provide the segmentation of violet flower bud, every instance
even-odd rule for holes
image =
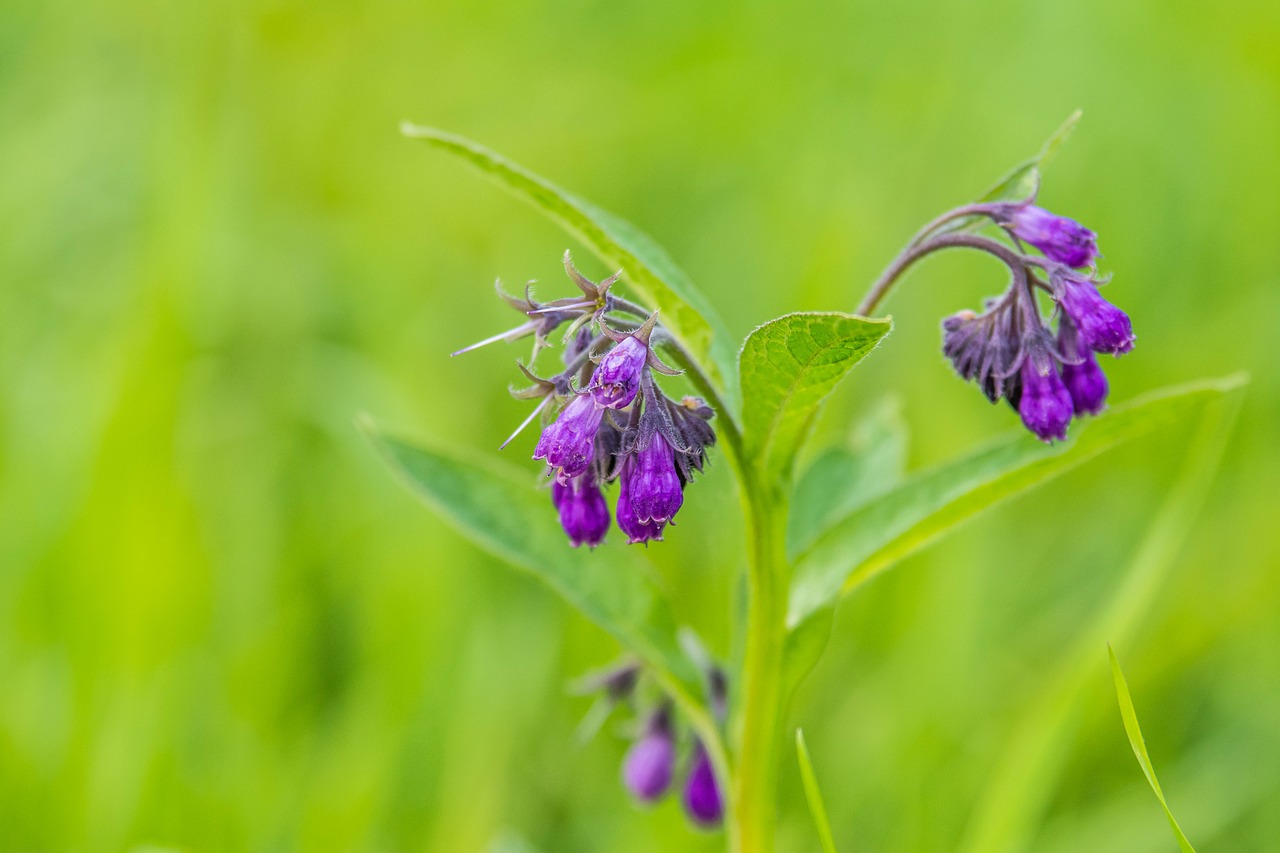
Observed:
[[[595,404],[590,395],[583,394],[576,396],[566,405],[555,422],[544,429],[535,449],[534,459],[545,459],[550,467],[559,470],[558,479],[564,482],[586,471],[593,459],[593,442],[603,416],[603,410]]]
[[[683,792],[683,801],[687,814],[698,825],[709,828],[718,826],[723,818],[724,808],[722,795],[710,760],[701,742],[696,743],[691,767]]]
[[[649,347],[635,335],[629,335],[607,352],[597,366],[589,390],[596,403],[601,406],[620,410],[631,404],[639,391],[642,371],[648,361]]]
[[[1021,367],[1018,411],[1025,426],[1043,441],[1064,440],[1073,412],[1072,398],[1057,371],[1053,360],[1046,350],[1040,349],[1028,352]]]
[[[635,464],[632,459],[628,459],[620,479],[620,488],[616,512],[616,518],[619,529],[628,537],[628,544],[646,543],[652,540],[662,541],[662,534],[665,523],[650,519],[642,522],[638,516],[631,495],[632,478],[628,469]]]
[[[1104,408],[1109,389],[1108,381],[1092,352],[1080,343],[1078,332],[1067,317],[1060,320],[1059,337],[1059,348],[1066,360],[1061,367],[1062,379],[1073,401],[1074,413],[1078,416],[1086,414],[1096,415]]]
[[[1097,352],[1119,355],[1132,350],[1135,338],[1129,317],[1121,310],[1103,298],[1092,280],[1068,274],[1050,274],[1055,298],[1078,329],[1083,343],[1089,348]]]
[[[664,707],[655,712],[646,726],[645,732],[630,748],[624,760],[622,771],[624,785],[636,799],[644,803],[654,803],[668,791],[674,776],[676,751],[669,710]]]
[[[574,546],[588,545],[593,548],[603,542],[610,523],[610,515],[608,505],[592,471],[588,468],[586,472],[563,482],[557,479],[552,485],[552,500],[558,511],[562,526]]]
[[[653,521],[663,525],[676,514],[682,505],[683,495],[680,480],[676,470],[673,450],[661,433],[655,433],[647,446],[637,452],[627,462],[623,474],[624,480],[628,480],[629,498],[637,519],[642,523]]]
[[[1035,205],[1022,205],[1017,207],[1008,215],[1009,229],[1015,236],[1039,249],[1048,259],[1077,268],[1091,265],[1098,256],[1095,233],[1074,220],[1054,214]]]

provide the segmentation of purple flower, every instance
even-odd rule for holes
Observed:
[[[534,459],[545,459],[550,467],[559,470],[558,478],[562,483],[586,471],[593,459],[593,442],[602,420],[603,410],[595,404],[589,395],[583,394],[574,397],[562,411],[556,421],[544,430],[535,449]]]
[[[1042,347],[1027,353],[1021,366],[1018,411],[1025,426],[1043,441],[1065,440],[1067,428],[1073,415],[1073,400],[1057,371],[1053,359]]]
[[[696,743],[691,767],[683,792],[683,802],[687,813],[694,822],[705,827],[713,827],[719,825],[723,817],[723,801],[713,768],[703,745],[700,741]]]
[[[1089,348],[1097,352],[1119,355],[1132,350],[1135,338],[1129,316],[1102,297],[1093,281],[1063,272],[1056,271],[1050,276],[1055,298],[1079,331],[1081,341]]]
[[[625,758],[622,770],[624,784],[634,797],[645,803],[655,802],[665,794],[673,780],[676,755],[674,737],[671,726],[669,712],[665,707],[652,714],[644,734],[632,745]]]
[[[1097,414],[1104,408],[1109,388],[1108,381],[1091,351],[1086,347],[1080,345],[1078,332],[1068,318],[1060,320],[1059,337],[1059,349],[1067,360],[1063,362],[1061,369],[1062,379],[1073,401],[1074,413],[1078,416],[1085,414]]]
[[[615,409],[625,408],[634,400],[640,387],[641,373],[648,361],[649,351],[648,345],[633,335],[628,335],[602,358],[596,368],[589,390],[597,405]]]
[[[628,481],[628,490],[631,507],[640,523],[654,522],[665,524],[676,514],[682,505],[683,495],[672,449],[661,433],[655,433],[648,445],[628,459],[623,474],[623,479]]]
[[[620,488],[616,514],[618,527],[628,538],[628,544],[644,543],[653,540],[662,541],[662,534],[665,523],[651,519],[642,523],[637,514],[631,496],[631,479],[627,470],[633,463],[629,458],[620,480]]]
[[[562,526],[575,548],[584,544],[594,547],[603,542],[610,523],[610,515],[608,506],[592,471],[588,470],[564,483],[557,479],[552,485],[552,500],[558,511]]]
[[[1098,256],[1095,233],[1074,220],[1053,214],[1035,205],[1022,205],[1017,207],[1008,215],[1010,231],[1018,238],[1036,247],[1049,259],[1073,267],[1084,267],[1092,264]]]

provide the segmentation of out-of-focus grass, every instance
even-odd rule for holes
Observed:
[[[808,4],[781,10],[732,4],[113,3],[15,0],[0,31],[0,680],[0,848],[17,850],[118,849],[147,843],[203,849],[482,849],[496,838],[545,850],[715,850],[718,839],[689,832],[671,802],[649,815],[631,808],[615,781],[623,744],[608,737],[569,752],[583,700],[563,696],[567,677],[608,657],[602,637],[537,586],[484,558],[419,507],[387,475],[352,425],[359,410],[405,430],[491,454],[524,409],[504,396],[514,351],[495,348],[452,362],[444,354],[511,321],[488,291],[493,276],[558,286],[562,235],[469,173],[397,135],[402,118],[464,131],[633,220],[667,245],[740,334],[785,309],[846,309],[921,220],[974,194],[1030,150],[1076,106],[1083,125],[1051,167],[1042,200],[1099,230],[1114,299],[1135,316],[1139,349],[1108,367],[1117,400],[1171,382],[1249,368],[1255,377],[1210,501],[1145,619],[1119,651],[1143,706],[1143,726],[1182,824],[1204,849],[1262,849],[1279,835],[1280,713],[1265,692],[1280,676],[1275,484],[1280,395],[1273,327],[1280,312],[1280,53],[1280,11],[1272,4]],[[953,849],[986,796],[1011,724],[1024,718],[1052,664],[1114,592],[1117,574],[1171,482],[1188,435],[1176,432],[1094,465],[975,524],[866,589],[842,609],[832,649],[794,709],[821,764],[832,829],[848,850]],[[1012,417],[951,377],[937,352],[939,318],[1000,287],[999,272],[979,260],[939,258],[889,302],[897,329],[838,396],[820,427],[830,437],[888,393],[902,397],[916,466],[936,462],[1010,426]],[[1101,647],[1097,677],[1070,698],[1077,721],[1060,778],[1036,831],[1037,849],[1161,850],[1170,842],[1119,726]],[[668,544],[651,549],[684,617],[724,653],[740,530],[722,465],[697,484]],[[798,775],[785,773],[786,849],[813,845]]]

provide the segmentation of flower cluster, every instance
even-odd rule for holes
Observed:
[[[584,295],[541,304],[527,291],[523,300],[500,292],[505,300],[528,318],[521,325],[458,352],[500,340],[512,341],[531,335],[535,336],[534,358],[548,343],[548,335],[567,322],[563,371],[544,380],[520,364],[532,386],[512,392],[517,398],[541,400],[531,416],[516,430],[517,434],[536,417],[560,403],[558,417],[545,425],[532,458],[545,461],[550,478],[552,503],[573,546],[602,544],[612,521],[603,488],[617,480],[616,522],[630,544],[659,540],[683,504],[685,486],[705,464],[706,448],[714,443],[713,410],[698,397],[669,398],[659,389],[653,374],[679,375],[660,360],[653,348],[661,342],[674,344],[655,316],[609,292],[618,275],[594,284],[577,271],[567,251],[563,260],[567,274]]]
[[[681,738],[672,701],[660,693],[655,699],[641,700],[643,669],[637,664],[628,662],[585,680],[586,691],[600,693],[606,715],[619,705],[626,705],[636,716],[635,735],[623,761],[621,775],[624,787],[639,804],[652,805],[664,798],[676,781],[680,764]],[[686,814],[695,825],[705,828],[716,828],[724,817],[724,797],[711,760],[704,745],[696,735],[690,734],[683,774],[682,801]],[[713,666],[707,674],[710,704],[719,722],[723,724],[727,703],[727,683],[722,669]],[[642,704],[648,708],[643,714],[636,711]]]
[[[1025,426],[1043,441],[1064,440],[1072,417],[1098,413],[1104,408],[1109,386],[1095,354],[1121,355],[1133,349],[1134,337],[1128,316],[1101,296],[1094,262],[1099,258],[1095,233],[1073,220],[1055,215],[1028,202],[974,206],[965,209],[985,214],[1005,229],[1015,248],[985,238],[956,236],[936,238],[938,246],[967,246],[989,252],[1004,261],[1014,274],[1010,286],[1001,297],[989,300],[982,315],[966,310],[944,320],[943,351],[962,378],[975,381],[992,402],[1004,398],[1018,411]],[[1051,318],[1042,317],[1035,291],[1046,292],[1054,307]],[[1022,250],[1025,242],[1042,252],[1041,258]],[[1056,318],[1056,331],[1049,328]]]

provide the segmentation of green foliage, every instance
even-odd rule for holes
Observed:
[[[713,387],[701,390],[728,399],[732,410],[724,415],[733,416],[733,359],[728,335],[709,303],[663,249],[632,224],[560,188],[526,168],[481,145],[456,134],[406,123],[402,127],[402,133],[467,161],[507,191],[530,204],[592,250],[608,266],[621,268],[625,279],[649,307],[661,311],[663,324],[686,347],[695,362],[706,366]]]
[[[1125,677],[1112,647],[1108,644],[1111,669],[1126,734],[1135,755],[1149,784],[1160,803],[1162,808],[1183,853],[1195,853],[1194,849],[1176,821],[1168,805],[1148,754],[1144,738],[1142,734]]]
[[[536,489],[530,473],[486,461],[478,463],[388,437],[369,424],[364,429],[395,471],[420,498],[448,520],[464,535],[497,557],[538,577],[586,616],[650,664],[666,672],[694,678],[684,657],[679,653],[672,620],[666,602],[634,560],[622,556],[606,561],[592,557],[592,552],[569,548],[546,490]]]
[[[1243,395],[1242,385],[1205,406],[1191,435],[1185,439],[1178,433],[1183,457],[1181,468],[1123,573],[1102,594],[1099,605],[1072,632],[1072,638],[1062,653],[1038,667],[1043,674],[1013,722],[1005,726],[999,760],[967,825],[960,853],[1011,853],[1032,847],[1045,809],[1061,782],[1073,745],[1079,742],[1077,729],[1084,697],[1099,675],[1097,650],[1108,640],[1122,642],[1136,631],[1161,591],[1165,589],[1205,503],[1233,429]]]
[[[765,323],[749,334],[739,357],[743,404],[743,435],[745,456],[751,465],[764,474],[765,482],[790,476],[792,464],[823,401],[851,369],[878,344],[891,328],[891,320],[872,320],[858,316],[831,312],[789,314]]]
[[[845,518],[826,532],[798,561],[788,622],[796,626],[843,593],[848,593],[890,566],[981,512],[1009,498],[1041,484],[1114,447],[1196,414],[1202,406],[1241,386],[1243,378],[1233,377],[1221,380],[1193,383],[1150,394],[1118,407],[1090,423],[1078,425],[1068,441],[1046,446],[1023,431],[1009,436],[960,459],[915,476]]]
[[[885,401],[859,422],[848,442],[831,446],[818,453],[798,479],[791,500],[787,538],[787,552],[791,559],[808,550],[822,533],[836,522],[900,483],[905,475],[908,434],[898,401]]]
[[[796,729],[795,739],[798,761],[805,793],[818,835],[823,853],[837,853],[837,849],[834,841],[822,796],[802,730]]]

